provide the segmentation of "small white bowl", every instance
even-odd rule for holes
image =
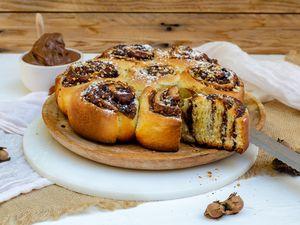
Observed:
[[[83,56],[81,52],[77,50],[69,48],[66,49],[71,50],[80,54],[80,58],[78,60],[68,64],[53,66],[34,65],[26,62],[23,59],[24,55],[25,55],[29,52],[26,52],[22,54],[19,60],[20,61],[20,65],[21,79],[25,87],[32,91],[46,91],[48,92],[50,87],[54,86],[56,76],[60,74],[66,70],[70,64],[79,61],[83,58]]]

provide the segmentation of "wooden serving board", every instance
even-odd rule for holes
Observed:
[[[170,153],[158,152],[149,150],[137,144],[123,144],[109,145],[93,142],[85,139],[76,134],[69,125],[68,120],[59,110],[55,100],[55,96],[51,95],[44,104],[42,113],[43,119],[50,133],[58,142],[71,151],[81,156],[100,163],[117,167],[145,170],[165,170],[187,168],[207,164],[228,157],[235,153],[220,150],[195,147],[181,143],[179,151]],[[257,125],[257,129],[261,129],[264,123],[265,115],[263,105],[259,102],[251,95],[247,94],[246,97],[246,103],[250,112],[250,118],[253,124]]]

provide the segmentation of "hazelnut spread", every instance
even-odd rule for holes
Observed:
[[[109,81],[105,81],[103,82],[95,82],[88,87],[83,93],[82,95],[85,100],[92,103],[97,106],[103,108],[111,110],[115,112],[120,112],[130,118],[134,118],[136,114],[137,110],[135,102],[136,97],[133,88],[122,82],[118,81],[119,82]]]
[[[81,55],[76,52],[72,51],[65,48],[65,44],[63,40],[62,34],[58,33],[45,33],[35,42],[30,52],[26,54],[23,58],[24,61],[31,64],[38,65],[50,66],[61,65],[67,64],[78,60]]]
[[[149,96],[151,105],[150,108],[153,112],[161,114],[165,116],[169,116],[180,117],[181,115],[181,110],[179,106],[180,98],[179,96],[177,87],[172,87],[165,90],[161,90],[157,92],[153,91],[151,95]]]
[[[101,61],[95,60],[88,60],[90,61],[82,62],[78,62],[71,65],[65,73],[65,76],[63,82],[62,81],[63,86],[68,87],[75,86],[81,84],[86,83],[98,78],[115,78],[119,76],[118,72],[115,66],[110,62]]]

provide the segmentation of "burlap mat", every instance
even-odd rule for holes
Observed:
[[[33,191],[31,193],[25,194],[5,202],[0,205],[0,225],[28,225],[33,223],[50,219],[56,219],[65,214],[69,214],[79,212],[91,206],[95,206],[101,209],[110,210],[133,207],[137,206],[138,202],[122,201],[118,201],[112,200],[80,194],[55,185],[51,185],[42,189]]]
[[[275,100],[264,104],[266,112],[266,124],[262,131],[275,139],[275,140],[279,139],[283,140],[288,143],[293,150],[300,152],[300,111],[290,108]],[[277,175],[277,172],[272,169],[271,163],[274,158],[268,154],[261,150],[259,150],[259,154],[257,159],[253,167],[243,176],[240,178],[248,178],[259,174],[262,175]]]

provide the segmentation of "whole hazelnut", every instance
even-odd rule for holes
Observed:
[[[2,162],[10,160],[9,154],[7,153],[6,148],[1,147],[0,150],[0,162]]]
[[[225,208],[225,214],[228,215],[239,213],[243,208],[244,207],[244,203],[240,196],[236,195],[236,193],[232,193],[227,200],[221,203]]]
[[[225,209],[223,205],[222,205],[218,202],[214,202],[208,205],[204,214],[207,217],[212,219],[216,219],[222,217],[224,213]]]

